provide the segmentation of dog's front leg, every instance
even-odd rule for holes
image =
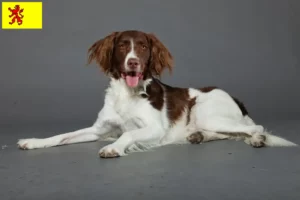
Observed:
[[[69,132],[60,134],[45,138],[34,138],[20,139],[17,144],[20,149],[32,149],[45,148],[64,145],[78,143],[95,141],[104,136],[109,134],[113,131],[118,131],[118,124],[120,124],[120,117],[115,113],[114,109],[108,106],[104,106],[102,110],[99,112],[98,117],[95,123],[90,127],[85,128],[74,131]]]
[[[132,145],[136,143],[145,143],[143,144],[159,142],[160,138],[162,137],[163,131],[159,129],[156,129],[152,127],[146,127],[144,128],[138,129],[126,132],[124,132],[118,140],[113,143],[106,146],[101,149],[100,149],[99,153],[100,157],[105,158],[109,158],[122,156],[126,155],[125,150]]]

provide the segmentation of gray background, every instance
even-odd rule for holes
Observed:
[[[0,189],[1,199],[71,199],[127,198],[152,199],[156,198],[223,199],[300,199],[300,177],[299,148],[276,148],[254,149],[242,143],[223,141],[197,146],[167,147],[151,152],[133,154],[125,158],[110,160],[97,159],[97,152],[106,142],[79,144],[32,151],[17,151],[15,144],[19,137],[44,137],[92,125],[103,104],[104,91],[109,81],[94,64],[86,66],[88,48],[97,40],[116,30],[136,29],[156,34],[169,49],[175,58],[175,67],[172,76],[165,74],[163,81],[168,84],[183,87],[196,87],[215,85],[225,89],[245,103],[254,119],[277,133],[284,135],[292,141],[300,143],[299,133],[300,41],[300,1],[294,0],[146,0],[111,0],[107,1],[95,0],[52,0],[43,2],[43,30],[0,30],[0,134]]]
[[[300,86],[299,69],[300,49],[299,39],[300,31],[299,18],[299,1],[267,0],[196,0],[192,1],[174,0],[165,1],[157,0],[146,1],[136,0],[122,1],[113,0],[107,1],[53,0],[44,2],[43,11],[43,30],[1,30],[1,45],[0,92],[1,90],[0,119],[1,124],[36,123],[54,121],[76,121],[80,120],[93,121],[103,102],[104,90],[107,86],[108,80],[95,65],[85,66],[87,59],[87,49],[97,40],[116,30],[137,29],[154,33],[163,41],[175,57],[175,66],[173,75],[164,74],[163,81],[176,86],[187,87],[199,87],[209,85],[216,85],[225,89],[244,101],[253,117],[258,120],[266,118],[284,119],[297,118],[300,108],[298,91]]]

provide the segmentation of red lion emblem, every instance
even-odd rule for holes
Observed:
[[[24,10],[25,9],[20,9],[20,6],[19,5],[15,5],[14,9],[11,9],[9,6],[8,10],[11,11],[11,15],[9,15],[10,18],[13,17],[11,22],[8,23],[11,24],[11,25],[15,23],[16,19],[19,26],[20,25],[21,25],[23,21],[22,18],[25,17],[21,14]]]

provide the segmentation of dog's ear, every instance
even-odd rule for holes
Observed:
[[[113,62],[112,64],[112,59],[114,48],[114,43],[116,36],[119,33],[117,32],[113,32],[104,38],[94,43],[88,50],[88,55],[89,53],[88,60],[88,64],[90,64],[94,59],[96,62],[101,68],[105,73],[109,73],[109,72],[111,69]]]
[[[150,70],[156,75],[160,76],[164,69],[167,68],[171,74],[173,67],[173,58],[170,52],[169,51],[161,41],[153,34],[149,33],[147,35],[149,39],[151,48],[151,54],[149,66],[150,66]]]

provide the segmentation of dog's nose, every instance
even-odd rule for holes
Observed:
[[[140,64],[138,59],[134,58],[130,58],[130,60],[129,58],[127,64],[129,68],[134,69],[136,69],[139,65]]]

